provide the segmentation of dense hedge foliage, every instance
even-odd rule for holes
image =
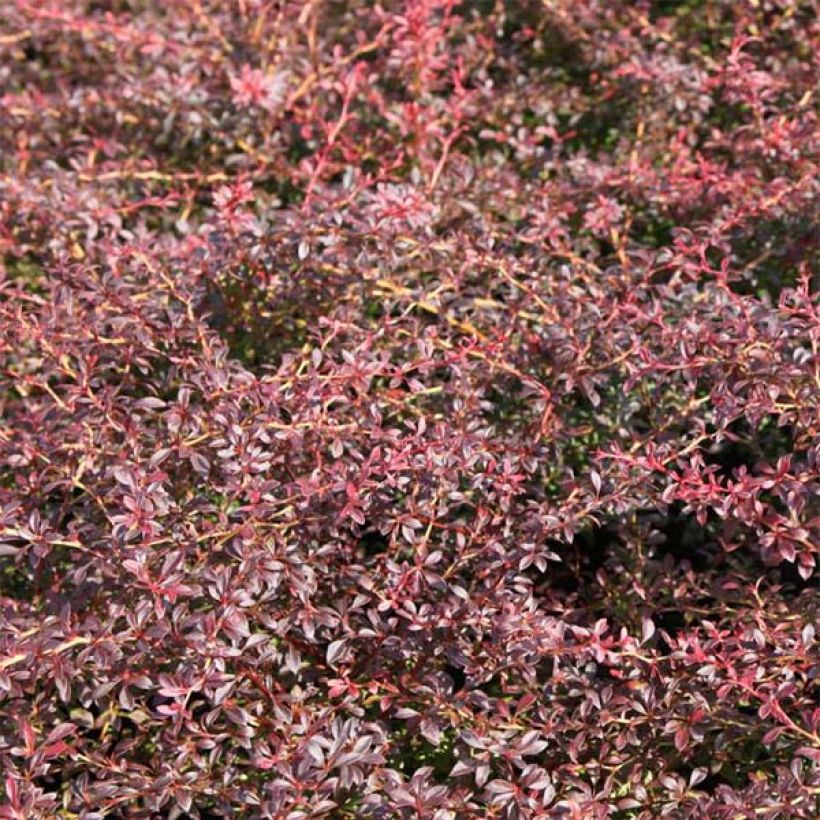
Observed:
[[[464,0],[0,0],[0,769],[0,818],[643,818],[820,817],[820,738],[817,557],[820,545],[820,300],[818,296],[817,23],[815,3],[798,0]]]

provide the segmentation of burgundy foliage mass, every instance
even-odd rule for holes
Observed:
[[[801,0],[383,0],[0,0],[0,818],[540,818],[814,818],[820,815],[820,738],[817,559],[820,548],[820,280],[818,273],[818,25],[815,3]]]

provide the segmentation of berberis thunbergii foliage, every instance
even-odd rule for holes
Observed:
[[[0,818],[507,818],[815,818],[820,816],[820,737],[817,562],[820,540],[820,312],[818,250],[817,6],[808,0],[383,0],[0,0]]]

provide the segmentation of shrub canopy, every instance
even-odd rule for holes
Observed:
[[[816,559],[820,542],[820,305],[817,274],[817,20],[813,3],[794,0],[522,0],[299,0],[5,0],[0,3],[0,760],[1,818],[487,818],[818,817],[820,806]]]

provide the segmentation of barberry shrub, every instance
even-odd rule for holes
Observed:
[[[0,817],[5,818],[593,818],[814,818],[820,815],[820,738],[817,561],[820,539],[820,301],[818,297],[817,23],[815,4],[798,0],[382,0],[1,0],[0,29]]]

